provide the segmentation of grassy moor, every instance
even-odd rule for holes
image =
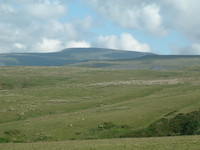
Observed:
[[[0,67],[0,144],[0,149],[12,149],[13,145],[17,149],[46,149],[52,149],[53,145],[58,149],[70,145],[72,149],[132,149],[132,146],[141,149],[155,149],[166,149],[170,148],[183,149],[187,147],[193,149],[198,149],[200,145],[199,139],[200,129],[200,79],[199,75],[200,71],[200,67],[192,67],[184,69],[174,70],[119,70],[113,69],[111,70],[96,68],[58,67],[17,67]],[[19,143],[28,143],[26,144],[17,144]],[[35,144],[27,144],[35,142]],[[83,147],[79,147],[83,143]]]

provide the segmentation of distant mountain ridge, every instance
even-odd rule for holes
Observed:
[[[49,53],[14,53],[0,54],[0,66],[57,66],[73,64],[84,62],[93,61],[102,61],[121,60],[125,60],[134,59],[149,55],[156,55],[156,54],[145,52],[126,51],[109,49],[99,48],[69,48],[63,50],[59,52]]]
[[[164,70],[179,69],[191,67],[194,67],[194,70],[200,70],[195,67],[200,67],[200,55],[159,55],[151,53],[146,52],[126,51],[109,49],[99,48],[69,48],[58,52],[50,53],[20,53],[0,54],[0,66],[60,66],[81,67],[85,67],[100,68],[109,69],[142,70]]]

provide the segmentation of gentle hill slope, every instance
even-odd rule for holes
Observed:
[[[136,70],[140,69],[141,70],[164,70],[177,69],[181,69],[189,67],[197,67],[200,62],[200,56],[198,55],[158,55],[151,53],[138,52],[128,51],[115,50],[111,49],[93,48],[69,48],[59,52],[51,53],[26,53],[0,54],[0,66],[59,66],[86,67],[98,68],[111,69]]]
[[[187,113],[198,111],[200,107],[200,77],[199,79],[200,68],[197,67],[185,70],[165,71],[155,71],[151,70],[147,71],[139,70],[114,70],[77,68],[61,67],[0,67],[0,142],[26,142],[72,140],[100,139],[126,137],[179,135],[183,132],[175,132],[170,129],[175,127],[169,122],[174,122],[174,118],[180,113],[189,114]],[[163,119],[171,124],[164,126],[157,126],[157,123],[163,123]],[[200,134],[200,126],[194,129],[194,134]],[[199,115],[194,121],[200,122]],[[175,124],[180,128],[177,121],[182,121],[176,119]]]
[[[84,62],[73,64],[71,64],[71,66],[82,67],[102,68],[107,69],[111,69],[130,70],[164,70],[177,69],[181,69],[190,67],[194,67],[198,66],[199,63],[200,65],[200,56],[198,55],[193,56],[187,55],[189,56],[181,55],[148,55],[134,59],[125,60],[105,61],[92,61]]]
[[[111,60],[121,60],[121,59],[125,60],[129,59],[133,59],[148,55],[154,55],[156,54],[141,52],[125,51],[109,49],[95,48],[68,48],[70,49],[66,49],[59,52],[51,53],[22,53],[4,54],[0,54],[0,65],[3,66],[22,66],[20,65],[27,66],[56,66],[72,64],[80,62],[85,62],[94,60],[98,61]]]

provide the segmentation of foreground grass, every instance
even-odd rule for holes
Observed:
[[[136,71],[126,70],[111,70],[97,69],[79,68],[57,67],[0,67],[0,142],[23,142],[30,143],[30,142],[75,140],[94,139],[103,139],[120,137],[129,133],[130,131],[145,128],[154,122],[164,117],[168,114],[188,113],[192,111],[199,110],[200,106],[200,80],[199,76],[200,68],[194,68],[175,71],[148,71],[140,70]],[[98,127],[107,123],[113,124],[115,128],[108,128],[111,130],[100,130]]]
[[[35,143],[15,144],[8,143],[10,144],[0,144],[0,149],[3,150],[80,150],[132,150],[199,150],[200,148],[200,136],[184,136],[180,137],[173,137],[151,138],[140,138],[124,139],[120,139],[98,140],[93,140],[73,141],[51,142]]]

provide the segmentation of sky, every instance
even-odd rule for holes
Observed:
[[[160,54],[165,54],[200,55],[200,8],[199,10],[200,0],[0,0],[0,53],[6,53],[53,52],[60,51],[66,48],[79,47],[91,47],[106,48],[132,51],[149,52]]]

